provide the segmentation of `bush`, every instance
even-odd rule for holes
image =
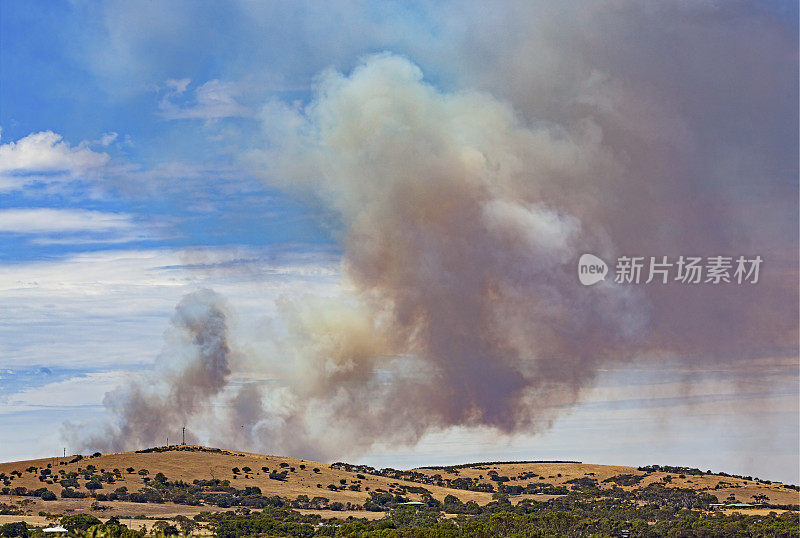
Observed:
[[[70,488],[66,488],[62,490],[61,495],[62,498],[85,498],[87,495],[84,493],[75,491]]]
[[[286,481],[288,474],[288,472],[284,470],[284,471],[279,472],[275,471],[270,472],[269,477],[271,479],[282,481]]]
[[[95,525],[101,524],[101,521],[95,517],[88,514],[81,514],[77,515],[62,517],[60,524],[71,532],[78,531],[84,531]]]
[[[179,533],[178,529],[174,525],[169,525],[166,521],[160,520],[153,525],[153,529],[161,533],[166,536],[178,535]]]
[[[21,537],[26,538],[28,535],[27,524],[23,521],[18,522],[8,523],[0,526],[0,536],[7,537]]]

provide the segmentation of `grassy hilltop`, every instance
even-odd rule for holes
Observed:
[[[688,468],[653,466],[639,468],[567,462],[494,462],[403,470],[374,468],[343,463],[326,464],[306,460],[190,446],[166,446],[139,451],[50,458],[0,464],[0,520],[5,537],[22,534],[21,520],[36,528],[61,521],[77,530],[102,521],[123,525],[142,532],[172,531],[237,536],[259,533],[280,536],[344,535],[359,536],[373,532],[401,536],[466,536],[488,532],[487,536],[509,536],[534,529],[572,536],[579,527],[607,534],[660,536],[686,526],[699,532],[682,536],[716,535],[725,524],[741,536],[762,535],[755,529],[766,525],[763,535],[796,535],[798,492],[797,486]],[[504,534],[493,527],[500,525],[509,531]]]

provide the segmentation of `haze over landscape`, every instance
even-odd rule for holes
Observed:
[[[130,451],[180,442],[184,425],[188,444],[322,462],[345,461],[402,469],[480,461],[563,460],[632,467],[599,470],[605,479],[653,463],[725,471],[793,484],[800,482],[800,433],[798,339],[798,17],[796,4],[785,2],[550,2],[502,5],[413,3],[106,2],[0,3],[0,462],[82,453]],[[592,252],[612,265],[621,256],[762,258],[757,283],[605,282],[583,287],[577,279],[578,258]]]

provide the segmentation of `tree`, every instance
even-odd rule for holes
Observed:
[[[27,524],[23,521],[18,522],[8,523],[0,526],[0,536],[7,537],[20,537],[27,538],[28,534]]]
[[[138,471],[138,474],[143,477],[149,474],[149,471],[146,469],[142,469]]]
[[[286,480],[288,473],[286,470],[280,472],[274,471],[270,472],[269,477],[271,479],[282,481]]]
[[[199,527],[198,523],[187,517],[182,515],[179,515],[174,518],[181,530],[186,534],[188,534],[195,530]]]
[[[60,522],[62,526],[71,532],[78,531],[83,531],[93,526],[101,523],[101,521],[97,518],[88,514],[80,514],[78,515],[68,516],[62,517]]]
[[[167,536],[174,535],[178,535],[179,533],[176,527],[167,523],[165,520],[160,520],[155,522],[153,526],[153,530],[161,533]]]
[[[126,468],[126,471],[130,474],[132,474],[133,473],[135,469],[133,467],[130,467]]]

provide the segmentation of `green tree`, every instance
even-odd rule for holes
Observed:
[[[77,515],[61,517],[60,523],[63,527],[72,532],[77,531],[83,531],[95,525],[101,524],[101,521],[97,518],[88,514],[79,514]]]
[[[0,536],[7,537],[20,537],[27,538],[28,534],[27,524],[23,521],[18,522],[8,523],[0,526]]]

